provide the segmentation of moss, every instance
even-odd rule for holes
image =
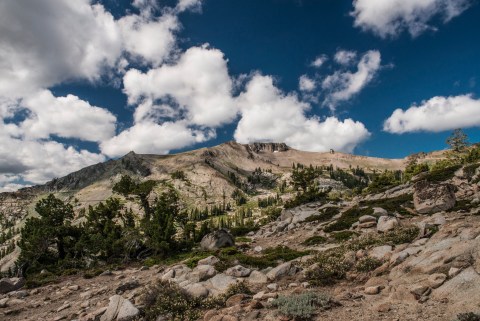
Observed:
[[[318,236],[314,236],[310,237],[303,242],[302,244],[306,246],[312,246],[325,243],[328,240],[324,237],[320,236],[316,235]]]
[[[100,275],[100,274],[104,272],[104,269],[100,268],[93,268],[95,269],[91,269],[84,272],[83,276],[85,279],[89,279]]]
[[[373,215],[373,209],[369,207],[365,208],[354,207],[342,213],[341,218],[338,218],[336,222],[325,227],[324,231],[329,232],[345,230],[349,229],[355,222],[357,222],[360,217],[364,215]]]

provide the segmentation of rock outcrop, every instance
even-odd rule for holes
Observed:
[[[423,214],[436,213],[436,212],[449,210],[455,206],[456,199],[455,194],[455,187],[451,184],[445,183],[437,184],[433,184],[425,180],[415,183],[414,188],[414,195],[413,193],[415,210],[419,213]]]

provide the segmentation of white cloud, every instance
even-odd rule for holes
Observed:
[[[188,127],[185,122],[166,122],[162,124],[158,124],[150,121],[143,121],[122,132],[117,136],[107,141],[103,142],[100,146],[103,153],[109,156],[114,157],[122,156],[130,151],[134,151],[138,153],[163,154],[167,154],[173,149],[177,149],[190,146],[196,143],[200,143],[213,138],[216,133],[212,130],[194,130]]]
[[[305,113],[309,110],[310,105],[299,100],[297,96],[293,94],[286,95],[276,88],[271,77],[255,74],[247,85],[245,91],[238,98],[241,109],[241,117],[234,135],[235,139],[240,143],[263,142],[284,142],[294,148],[309,151],[326,151],[331,148],[351,153],[355,147],[369,137],[369,132],[362,123],[348,119],[341,121],[334,117],[329,117],[323,121],[316,117],[307,117]]]
[[[174,33],[180,29],[180,23],[175,15],[166,13],[162,16],[157,18],[153,18],[149,16],[137,15],[131,15],[121,18],[118,22],[123,39],[124,49],[140,61],[149,63],[156,67],[166,60],[175,48],[176,40]]]
[[[320,68],[328,59],[329,58],[325,55],[321,55],[317,57],[316,58],[311,64],[312,67]]]
[[[77,150],[71,146],[67,147],[60,143],[53,141],[32,140],[11,136],[11,130],[7,129],[6,123],[0,122],[0,156],[0,186],[7,184],[11,187],[16,185],[15,181],[21,180],[35,184],[42,183],[55,177],[60,177],[89,165],[104,161],[106,157],[84,150]]]
[[[26,95],[40,88],[46,88],[66,80],[75,79],[86,79],[92,81],[99,79],[104,68],[114,66],[122,50],[120,33],[112,15],[100,5],[91,5],[89,0],[65,1],[49,0],[39,1],[17,0],[15,1],[1,1],[0,6],[0,96],[11,97],[20,97]]]
[[[316,87],[316,85],[315,80],[314,80],[310,78],[306,75],[302,75],[299,79],[299,88],[301,91],[305,91],[308,92],[313,91]]]
[[[388,132],[398,134],[421,131],[438,132],[460,128],[480,126],[480,100],[472,98],[472,95],[463,95],[459,96],[444,97],[438,96],[422,102],[420,105],[413,105],[406,110],[396,109],[388,119],[384,123],[384,130]]]
[[[342,65],[348,65],[355,61],[357,54],[355,51],[342,50],[338,50],[335,55],[334,58],[334,60],[338,63]]]
[[[326,77],[322,83],[322,88],[326,91],[326,95],[324,105],[328,106],[333,111],[339,102],[346,101],[350,99],[361,91],[374,77],[381,66],[381,57],[380,52],[373,50],[364,54],[357,65],[357,71],[353,72],[347,71],[338,71],[333,74]]]
[[[230,122],[236,117],[237,111],[232,96],[233,83],[228,73],[227,62],[220,50],[203,47],[191,47],[174,64],[162,66],[144,73],[134,69],[128,71],[124,77],[124,91],[128,96],[129,104],[137,104],[146,99],[153,101],[164,100],[169,104],[178,105],[177,109],[185,113],[185,117],[189,124],[203,126],[216,127]]]
[[[43,139],[48,138],[52,135],[67,138],[76,138],[82,140],[97,142],[107,139],[115,135],[115,131],[116,117],[107,110],[99,107],[93,106],[73,95],[68,95],[65,97],[55,97],[49,90],[43,90],[23,100],[22,106],[28,109],[28,117],[21,123],[20,128],[23,135],[30,139]]]
[[[176,7],[176,11],[178,12],[182,12],[188,10],[197,11],[201,10],[202,2],[202,0],[179,0],[179,1]]]
[[[370,31],[383,38],[391,36],[396,36],[406,30],[414,37],[429,29],[435,30],[435,27],[430,23],[436,17],[441,18],[444,24],[459,15],[470,6],[472,0],[387,0],[353,0],[354,11],[350,14],[355,18],[354,26]]]

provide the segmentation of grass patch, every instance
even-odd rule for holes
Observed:
[[[264,268],[276,266],[279,261],[286,262],[308,254],[308,251],[297,251],[284,246],[277,246],[277,247],[265,249],[263,255],[259,256],[251,256],[240,252],[235,248],[226,248],[221,250],[217,257],[221,260],[214,266],[218,271],[222,272],[231,267],[237,264],[239,264],[246,267],[263,269]]]
[[[325,237],[317,235],[318,236],[314,236],[310,237],[303,242],[302,244],[306,246],[313,246],[325,243],[327,240]]]
[[[353,236],[357,236],[358,234],[352,231],[344,230],[346,231],[335,232],[337,233],[332,233],[332,235],[333,239],[337,242],[344,242],[350,240]]]
[[[360,217],[364,215],[373,215],[373,209],[369,207],[366,208],[354,207],[344,212],[341,216],[336,222],[325,227],[324,230],[326,232],[331,232],[336,231],[347,230],[356,222],[357,222]]]
[[[314,285],[330,285],[340,280],[344,279],[348,272],[354,268],[358,271],[367,272],[378,267],[380,263],[373,259],[367,258],[358,261],[354,264],[348,259],[346,259],[345,254],[351,251],[366,250],[378,245],[396,245],[406,243],[411,243],[418,235],[419,229],[415,226],[399,228],[381,235],[376,234],[371,234],[365,235],[354,240],[348,240],[338,247],[329,249],[318,254],[313,258],[304,264],[305,267],[314,267],[307,270],[305,274],[307,279]]]

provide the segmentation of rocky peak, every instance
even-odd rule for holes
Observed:
[[[268,143],[254,142],[256,143],[249,144],[247,145],[247,149],[251,151],[256,153],[265,152],[271,152],[269,153],[277,152],[281,152],[286,151],[290,149],[285,143]]]

